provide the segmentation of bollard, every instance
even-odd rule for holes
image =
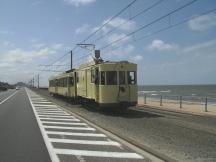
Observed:
[[[144,95],[144,104],[146,104],[146,95]]]
[[[182,107],[182,96],[180,96],[180,110]]]
[[[207,104],[208,100],[206,96],[205,101],[205,112],[208,112],[207,108]]]
[[[160,101],[160,106],[164,106],[162,104],[162,96],[161,94]]]

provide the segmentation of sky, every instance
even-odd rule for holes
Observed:
[[[124,60],[130,61],[138,64],[138,85],[145,85],[206,84],[216,84],[216,10],[207,14],[203,15],[205,12],[216,9],[216,0],[198,0],[190,5],[154,23],[153,22],[159,18],[192,1],[193,0],[138,0],[113,19],[110,19],[133,1],[131,0],[25,0],[0,0],[0,81],[15,83],[21,81],[26,83],[34,77],[39,74],[41,86],[47,86],[49,77],[57,74],[70,68],[70,55],[67,53],[86,38],[93,32],[98,31],[84,43],[95,44],[96,49],[101,49],[101,57],[105,60],[117,61]],[[73,63],[75,67],[81,64],[92,60],[93,55],[89,50],[81,48],[77,46],[73,53]],[[51,64],[54,62],[53,66],[42,66]],[[142,30],[136,31],[142,27],[145,27]],[[105,23],[102,29],[99,27]],[[185,20],[189,20],[182,23],[180,23]]]

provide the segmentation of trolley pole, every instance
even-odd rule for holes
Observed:
[[[73,68],[73,51],[71,49],[71,71]]]
[[[160,106],[163,106],[162,101],[162,96],[161,94],[160,101]]]
[[[38,76],[38,90],[40,86],[39,85],[40,82],[39,81],[40,77],[39,79],[39,73]]]
[[[206,96],[205,101],[205,112],[208,112],[207,108],[207,104],[208,100]]]
[[[34,87],[34,77],[33,79],[33,89]]]
[[[146,104],[146,95],[144,95],[144,104]]]

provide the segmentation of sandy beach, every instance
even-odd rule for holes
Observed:
[[[149,97],[146,98],[146,104],[144,104],[144,97],[140,97],[139,95],[138,100],[138,105],[147,105],[152,107],[153,108],[169,109],[170,110],[186,112],[192,113],[214,115],[216,116],[216,104],[214,104],[208,103],[207,108],[207,112],[205,112],[205,103],[203,102],[191,102],[182,100],[182,108],[180,108],[180,101],[176,100],[164,99],[162,99],[162,106],[160,106],[160,99],[157,99]]]

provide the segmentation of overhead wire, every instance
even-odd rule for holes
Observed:
[[[93,43],[98,42],[96,41],[100,40],[109,34],[113,32],[119,28],[117,27],[119,27],[128,23],[132,20],[145,13],[151,9],[157,6],[165,0],[160,0],[156,2],[152,4],[152,5],[147,8],[146,8],[135,15],[131,17],[126,21],[114,27],[112,27],[114,28],[104,34],[93,41]]]
[[[153,32],[149,34],[145,35],[131,41],[128,42],[137,42],[144,39],[152,36],[159,33],[163,32],[167,30],[175,27],[190,21],[205,15],[212,13],[216,11],[216,7],[215,9],[212,9],[202,13],[196,16],[191,17],[177,23],[170,25],[169,26]],[[117,46],[117,47],[110,49],[112,50],[106,50],[108,51],[112,51],[117,49],[121,47],[122,46]]]
[[[152,25],[169,16],[191,5],[197,1],[199,0],[194,0],[190,2],[185,4],[182,6],[162,16],[156,19],[145,25],[144,25],[137,29],[133,31],[118,39],[106,45],[99,48],[99,50],[101,50],[107,48],[120,41],[121,41],[134,34]]]

